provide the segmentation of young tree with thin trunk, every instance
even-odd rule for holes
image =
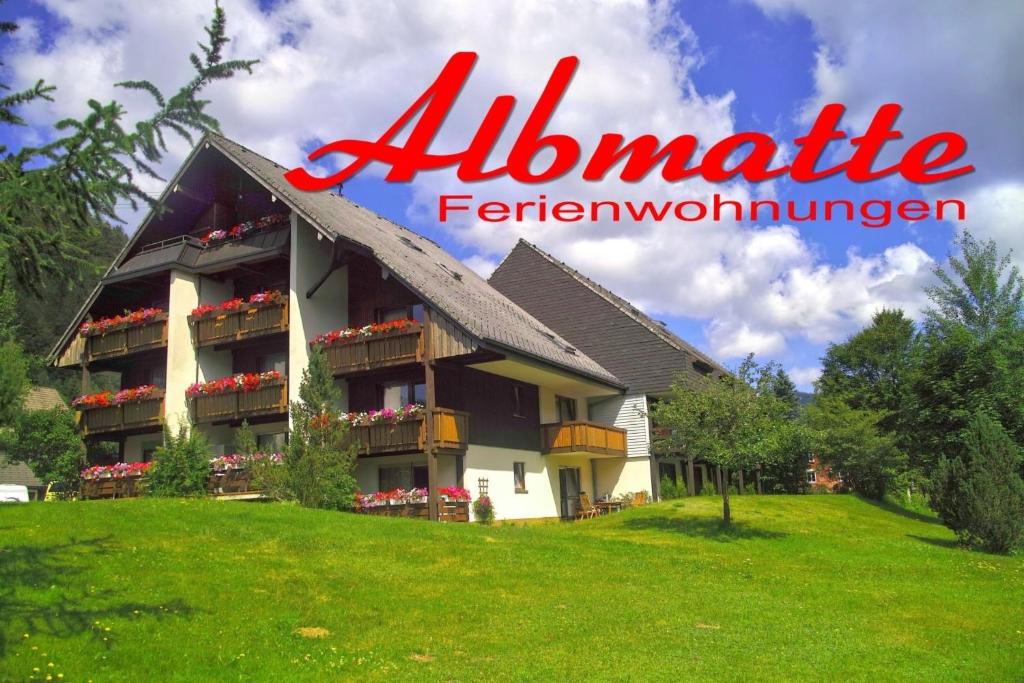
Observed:
[[[751,469],[762,463],[773,462],[800,440],[801,426],[786,418],[790,407],[772,391],[776,369],[774,365],[758,366],[749,355],[735,376],[729,375],[720,378],[681,376],[672,386],[670,396],[652,407],[651,419],[661,428],[655,442],[655,451],[682,453],[723,468],[723,484],[720,488],[723,507],[723,521],[731,522],[731,515],[728,480],[730,471]]]

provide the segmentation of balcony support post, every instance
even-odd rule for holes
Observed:
[[[696,495],[694,464],[694,460],[692,455],[688,455],[687,460],[687,492],[689,497],[692,497]]]
[[[427,463],[428,485],[428,516],[431,521],[437,521],[439,517],[436,442],[434,415],[436,404],[434,362],[432,350],[431,319],[431,310],[429,306],[424,306],[423,339],[424,350],[423,359],[425,382],[425,452]]]

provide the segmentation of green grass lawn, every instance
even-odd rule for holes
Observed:
[[[719,500],[699,498],[650,506],[583,523],[485,528],[330,513],[272,504],[141,499],[0,507],[0,680],[162,680],[556,680],[805,679],[1021,680],[1024,676],[1024,560],[958,550],[950,532],[931,519],[880,507],[849,496],[757,497],[734,497],[735,522],[729,531],[718,525]]]

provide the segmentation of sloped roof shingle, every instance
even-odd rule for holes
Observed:
[[[631,392],[658,394],[666,391],[679,373],[697,373],[693,363],[706,365],[709,371],[728,374],[727,369],[673,333],[663,324],[651,318],[625,299],[613,293],[529,242],[521,239],[488,280],[491,285],[564,336],[626,383]]]

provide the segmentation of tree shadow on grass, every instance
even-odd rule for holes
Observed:
[[[950,549],[962,549],[962,548],[956,539],[947,539],[921,536],[913,534],[907,534],[906,537],[935,546]]]
[[[914,511],[888,501],[871,499],[861,496],[857,496],[860,500],[868,504],[891,513],[913,520],[925,523],[932,524],[941,525],[941,521],[937,517],[931,516]]]
[[[42,545],[0,546],[0,658],[4,657],[13,644],[7,639],[14,634],[43,634],[58,638],[68,638],[88,633],[100,648],[114,645],[114,636],[102,628],[104,620],[112,618],[139,618],[146,617],[164,619],[173,616],[189,616],[194,611],[183,600],[176,600],[154,605],[132,600],[122,600],[121,590],[105,588],[97,593],[90,577],[84,576],[84,568],[110,560],[111,546],[110,536]]]
[[[636,530],[654,530],[674,533],[721,542],[732,542],[737,540],[760,539],[764,540],[784,538],[789,534],[755,527],[743,521],[734,521],[727,523],[720,519],[714,519],[680,516],[651,516],[649,517],[635,517],[625,521],[622,526]]]

